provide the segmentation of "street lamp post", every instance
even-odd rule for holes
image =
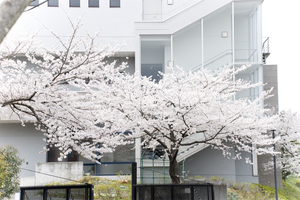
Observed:
[[[274,169],[275,183],[276,200],[278,200],[278,194],[277,179],[277,172],[276,161],[276,157],[275,153],[273,157],[274,159]],[[272,130],[273,139],[275,139],[275,130]],[[273,145],[274,147],[274,151],[276,151],[275,142]]]

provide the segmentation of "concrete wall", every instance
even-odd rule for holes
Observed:
[[[36,166],[35,181],[35,185],[43,185],[51,183],[60,182],[60,183],[69,182],[72,180],[77,180],[82,178],[83,174],[83,162],[53,162],[51,163],[37,163]]]
[[[271,94],[275,95],[264,101],[265,108],[269,108],[274,109],[274,113],[278,112],[278,88],[277,69],[277,65],[264,65],[263,68],[263,83],[267,85],[264,86],[264,91],[266,91],[272,88],[273,86],[273,90]],[[270,186],[274,187],[275,185],[274,170],[265,170],[265,169],[263,165],[269,161],[273,161],[273,156],[269,155],[262,155],[258,156],[258,163],[259,183],[261,184]],[[280,170],[278,170],[277,173],[277,179],[278,187],[283,187],[282,182],[282,175]]]
[[[264,91],[271,90],[269,89],[273,88],[273,90],[271,94],[273,95],[275,95],[269,98],[264,101],[265,108],[273,108],[275,112],[278,112],[278,86],[277,69],[277,65],[264,65],[263,68],[263,83],[267,85],[264,86]]]
[[[240,160],[235,160],[223,156],[222,151],[214,149],[207,147],[207,148],[195,154],[187,159],[185,163],[185,168],[186,172],[189,177],[194,177],[198,175],[204,177],[209,178],[213,176],[218,177],[226,178],[228,180],[238,181],[245,182],[254,183],[258,183],[258,177],[252,176],[252,165],[246,163],[244,159]],[[242,156],[247,157],[252,157],[247,153],[242,153]],[[231,152],[233,156],[235,152]]]
[[[41,162],[46,162],[46,154],[40,153],[45,146],[45,142],[43,140],[44,136],[41,132],[36,130],[33,124],[27,124],[23,127],[20,123],[12,123],[8,124],[0,124],[0,146],[12,145],[18,149],[21,158],[24,159],[24,163],[20,167],[26,169],[33,171],[29,171],[21,169],[20,177],[27,177],[34,176],[35,164]]]
[[[254,166],[246,163],[245,158],[251,158],[252,156],[250,153],[246,152],[241,152],[242,159],[240,160],[235,160],[236,179],[236,181],[251,183],[258,183],[259,177],[257,176],[253,176],[253,167],[256,167]]]
[[[222,153],[221,151],[216,150],[209,147],[208,147],[203,150],[199,152],[188,158],[185,162],[185,169],[189,177],[193,177],[199,175],[203,177],[210,178],[211,176],[222,177],[226,178],[227,179],[236,181],[235,180],[235,164],[234,160],[225,158]]]

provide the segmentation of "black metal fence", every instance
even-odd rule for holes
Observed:
[[[215,200],[214,196],[213,185],[209,184],[201,185],[171,185],[167,184],[169,185],[137,185],[133,186],[133,190],[134,190],[132,198],[132,200],[171,200],[169,199],[176,200]]]
[[[20,196],[20,200],[57,200],[57,199],[61,200],[65,199],[66,200],[93,200],[93,185],[87,184],[83,185],[79,185],[51,186],[47,186],[25,187],[21,187],[20,190],[21,191]]]
[[[214,188],[212,184],[186,184],[180,185],[166,184],[160,185],[162,184],[153,184],[151,185],[137,184],[137,169],[136,163],[132,163],[132,200],[171,200],[169,199],[176,200],[215,200],[214,193]]]

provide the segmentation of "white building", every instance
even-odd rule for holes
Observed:
[[[156,77],[158,71],[164,72],[166,65],[179,65],[185,69],[194,71],[203,66],[215,72],[233,65],[238,67],[244,64],[252,64],[251,68],[241,73],[237,77],[255,82],[263,82],[262,37],[262,0],[126,0],[51,0],[35,8],[33,7],[44,1],[35,0],[22,15],[12,30],[16,32],[23,31],[34,33],[46,26],[62,38],[73,32],[68,19],[77,20],[82,17],[81,22],[85,25],[79,36],[83,36],[88,32],[92,34],[100,31],[99,39],[103,44],[124,42],[128,44],[113,58],[121,61],[129,57],[129,72],[140,71],[144,75]],[[216,176],[236,180],[250,182],[271,184],[272,180],[265,180],[260,174],[256,154],[250,155],[254,164],[249,166],[244,160],[238,161],[224,158],[220,152],[205,146],[196,146],[192,148],[182,149],[179,158],[188,176],[194,176],[198,175],[206,177]],[[57,150],[53,149],[47,154],[38,154],[44,145],[43,135],[34,129],[33,125],[29,124],[24,128],[14,119],[1,119],[0,132],[0,145],[12,143],[19,149],[21,156],[25,161],[22,168],[34,170],[36,163],[56,161]],[[79,160],[91,165],[84,165],[85,172],[112,174],[121,171],[128,172],[128,162],[136,161],[138,165],[143,167],[139,172],[141,177],[152,174],[152,161],[145,159],[141,162],[141,149],[129,151],[121,151],[123,147],[119,147],[116,152],[103,158],[104,165],[97,166],[77,155],[70,155],[68,161]],[[237,94],[236,98],[247,97],[254,100],[263,90],[263,86]],[[40,31],[36,36],[46,45],[55,45],[55,40],[48,31]],[[160,176],[163,170],[164,162],[155,163],[156,176]],[[22,170],[21,177],[35,176],[31,171]]]

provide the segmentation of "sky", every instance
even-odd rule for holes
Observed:
[[[262,7],[263,15],[263,37],[270,37],[270,55],[267,60],[267,64],[278,64],[278,82],[279,104],[279,110],[289,109],[300,112],[300,61],[299,63],[300,55],[300,0],[265,0]]]

